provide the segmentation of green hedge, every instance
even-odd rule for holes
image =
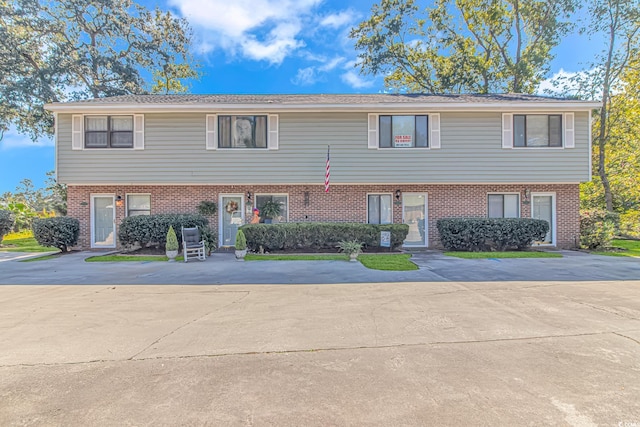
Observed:
[[[62,251],[67,251],[69,247],[77,244],[79,233],[79,222],[76,218],[62,217],[53,217],[51,218],[35,219],[32,224],[32,230],[35,238],[39,245],[58,248]]]
[[[124,218],[120,225],[119,232],[119,239],[122,244],[126,246],[140,245],[142,248],[151,245],[159,247],[164,247],[166,243],[166,238],[170,225],[174,228],[180,245],[182,244],[181,227],[194,227],[198,226],[202,231],[209,221],[202,216],[197,214],[156,214],[154,215],[145,215],[133,216]]]
[[[437,220],[437,227],[441,242],[446,250],[453,251],[481,251],[492,250],[503,251],[509,249],[523,250],[530,246],[533,242],[544,238],[549,229],[548,221],[526,218],[444,218]]]
[[[1,243],[5,235],[9,233],[13,227],[15,222],[14,217],[11,211],[4,210],[0,210],[0,243]]]
[[[619,217],[616,213],[606,211],[605,209],[594,208],[580,211],[580,242],[581,246],[588,249],[592,249],[609,247],[615,235]]]
[[[395,248],[401,245],[406,238],[409,228],[406,224],[387,224],[383,225],[355,223],[281,223],[279,224],[249,224],[241,227],[247,239],[247,246],[250,251],[258,251],[261,246],[264,250],[275,251],[302,250],[317,251],[322,250],[337,251],[337,246],[340,241],[353,240],[363,243],[364,249],[380,246],[380,231],[391,231],[391,247]]]

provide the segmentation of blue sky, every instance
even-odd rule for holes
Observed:
[[[196,40],[193,47],[195,57],[202,67],[203,77],[191,85],[191,92],[196,93],[373,93],[383,90],[382,77],[360,76],[354,65],[357,54],[348,35],[350,29],[369,15],[373,1],[303,0],[167,0],[160,2],[144,2],[148,7],[160,6],[188,19],[193,27]],[[30,178],[37,187],[44,185],[46,171],[54,169],[53,141],[45,139],[34,142],[14,131],[9,131],[0,143],[0,192],[13,191],[22,178]],[[552,63],[550,77],[562,71],[571,73],[584,69],[599,45],[585,35],[571,34],[555,49],[556,57]]]

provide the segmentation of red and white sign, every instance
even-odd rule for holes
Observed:
[[[395,135],[394,138],[394,146],[397,147],[412,147],[412,135]]]

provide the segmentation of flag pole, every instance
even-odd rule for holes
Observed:
[[[326,164],[325,173],[325,194],[329,192],[330,184],[330,145],[328,145],[327,154]]]

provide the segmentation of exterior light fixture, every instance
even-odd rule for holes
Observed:
[[[249,190],[246,195],[247,201],[249,201],[250,202],[252,198],[252,194]]]
[[[122,207],[124,205],[124,201],[122,197],[119,194],[115,199],[115,203],[117,207]]]
[[[399,189],[395,191],[395,197],[397,201],[399,201],[401,196],[401,190]]]

